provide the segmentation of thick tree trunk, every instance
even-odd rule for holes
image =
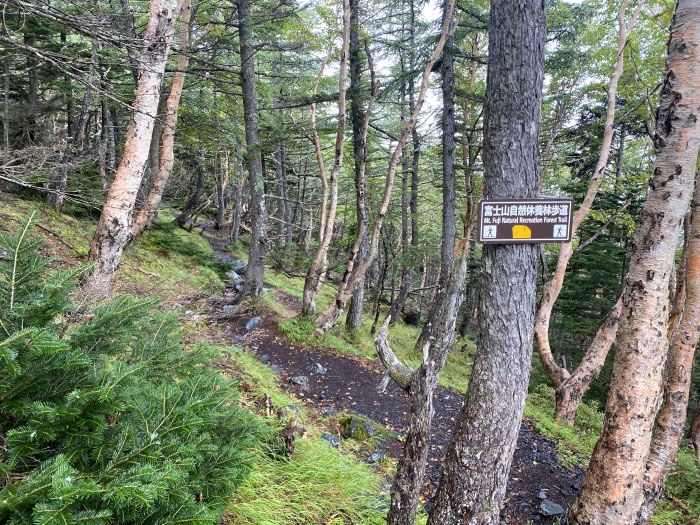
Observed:
[[[444,20],[441,37],[435,49],[429,59],[423,71],[421,86],[416,106],[406,126],[403,130],[389,162],[384,192],[376,217],[369,242],[368,256],[362,264],[355,265],[362,238],[358,238],[349,256],[345,272],[338,289],[335,300],[316,318],[315,323],[317,327],[316,334],[320,335],[337,324],[337,318],[341,315],[352,295],[357,289],[360,282],[374,262],[378,251],[379,237],[384,217],[387,213],[393,188],[396,169],[402,151],[408,137],[415,125],[421,109],[428,86],[428,81],[431,70],[442,50],[446,40],[452,33],[456,27],[450,28],[454,0],[450,0],[446,10],[448,14]]]
[[[255,51],[253,45],[251,6],[251,0],[239,0],[238,3],[242,93],[246,142],[246,153],[251,200],[250,204],[251,234],[248,263],[243,290],[243,295],[261,295],[264,283],[264,265],[267,248],[267,213],[265,199],[264,181],[260,148],[258,105],[255,82]]]
[[[345,133],[346,113],[346,78],[347,74],[350,31],[350,11],[349,0],[343,0],[343,40],[340,61],[338,109],[338,117],[335,147],[335,160],[330,176],[328,210],[318,250],[307,273],[303,291],[302,313],[306,315],[314,315],[316,311],[316,299],[320,290],[320,285],[324,276],[327,264],[327,255],[334,228],[338,197],[338,182],[343,159],[343,149]]]
[[[695,350],[700,333],[700,171],[696,173],[695,193],[691,209],[689,229],[684,247],[685,275],[680,277],[686,284],[679,286],[679,294],[685,293],[685,300],[674,301],[674,306],[684,302],[682,317],[675,331],[669,321],[670,350],[666,372],[668,378],[664,385],[664,402],[659,412],[644,476],[644,501],[637,523],[641,525],[648,524],[662,494],[673,465],[673,461],[680,447],[685,429]]]
[[[619,35],[616,66],[608,88],[608,103],[604,129],[603,141],[598,162],[592,177],[585,197],[573,220],[572,231],[574,235],[583,221],[589,213],[606,169],[614,132],[613,126],[614,120],[617,86],[624,69],[624,50],[627,40],[646,0],[641,0],[637,5],[629,23],[625,25],[625,15],[627,8],[628,0],[623,0],[618,15]],[[556,388],[571,375],[566,369],[559,367],[552,354],[549,339],[549,327],[552,309],[562,288],[567,266],[570,259],[574,252],[573,243],[561,243],[556,270],[551,280],[544,284],[540,306],[535,327],[535,334],[539,356],[546,373]]]
[[[644,502],[643,478],[646,471],[655,417],[662,389],[663,373],[669,346],[668,338],[669,280],[674,267],[681,225],[691,196],[699,143],[700,127],[697,110],[700,105],[700,4],[691,0],[678,0],[671,28],[665,79],[657,112],[655,142],[656,160],[647,201],[639,216],[630,251],[631,264],[623,299],[623,304],[616,341],[615,359],[602,434],[593,453],[582,489],[569,512],[569,523],[580,525],[611,523],[634,523]]]
[[[131,238],[134,204],[143,174],[148,155],[155,114],[159,103],[162,80],[171,42],[174,17],[172,2],[164,0],[150,0],[148,22],[139,59],[139,77],[135,95],[134,107],[129,126],[123,155],[111,186],[94,236],[89,255],[89,260],[96,263],[95,268],[89,279],[90,283],[97,286],[108,286],[115,271],[121,260],[122,252]]]
[[[440,483],[428,521],[429,525],[494,524],[498,522],[527,393],[532,354],[538,250],[536,245],[505,245],[484,245],[482,255],[482,285],[479,303],[479,344],[464,403],[457,420],[443,466]],[[507,0],[492,0],[489,27],[489,52],[484,123],[484,198],[533,198],[538,195],[539,129],[547,14],[545,1],[514,3]]]
[[[150,225],[154,219],[159,208],[166,187],[171,175],[174,164],[174,140],[178,116],[179,104],[182,92],[189,59],[186,52],[189,46],[189,32],[191,8],[191,0],[183,0],[180,16],[179,41],[180,52],[178,58],[177,68],[166,104],[161,145],[160,164],[143,206],[134,218],[133,235],[137,236],[143,233]]]

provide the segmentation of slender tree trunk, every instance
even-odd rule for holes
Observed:
[[[319,247],[306,276],[303,293],[302,313],[306,315],[314,315],[316,311],[315,301],[320,289],[320,285],[325,270],[327,254],[334,228],[338,196],[338,181],[343,158],[343,148],[345,133],[346,111],[346,74],[347,76],[350,27],[350,13],[349,0],[343,0],[343,41],[340,62],[338,110],[338,119],[335,149],[335,161],[330,177],[330,182],[328,212],[325,222],[322,238],[319,243]]]
[[[97,264],[89,280],[93,285],[108,286],[115,271],[121,260],[122,252],[131,238],[135,200],[140,185],[148,155],[155,115],[159,102],[162,80],[171,42],[174,17],[172,2],[164,0],[150,0],[148,22],[139,59],[139,78],[135,95],[134,109],[132,113],[123,154],[113,182],[110,188],[92,243],[88,259]]]
[[[408,219],[409,221],[409,209],[408,180],[410,168],[410,163],[409,152],[405,150],[402,155],[401,166],[402,181],[401,192],[401,268],[399,289],[396,299],[392,298],[389,314],[390,318],[390,327],[394,324],[403,310],[408,296],[412,274],[408,260],[409,238]],[[401,123],[403,127],[405,122],[406,106],[406,83],[403,79],[401,86]],[[400,60],[402,77],[405,77],[404,57],[402,55]],[[392,290],[395,288],[392,283]],[[442,51],[444,56],[445,50]]]
[[[234,124],[237,130],[236,137],[236,179],[233,214],[233,223],[231,233],[231,243],[234,247],[237,246],[241,222],[241,218],[243,199],[243,191],[244,175],[242,159],[242,144],[238,133],[239,127],[238,117],[234,115]]]
[[[689,432],[689,436],[693,445],[698,462],[700,465],[700,404],[695,408]]]
[[[576,414],[583,397],[591,383],[597,378],[604,365],[608,353],[615,339],[618,327],[619,319],[622,308],[622,296],[608,314],[598,330],[585,355],[573,373],[562,382],[556,389],[556,403],[555,416],[558,423],[570,427],[574,425]]]
[[[57,211],[61,212],[64,202],[64,198],[68,180],[68,174],[71,162],[76,152],[79,154],[84,151],[86,132],[89,116],[89,107],[92,96],[92,91],[90,87],[86,85],[80,114],[74,136],[68,140],[67,148],[54,168],[48,186],[50,191],[47,195],[46,204]],[[97,44],[93,42],[90,66],[90,78],[94,78],[95,74],[95,69],[97,49]]]
[[[177,70],[167,99],[161,144],[160,164],[143,206],[134,218],[133,235],[137,236],[143,233],[153,221],[160,206],[161,201],[174,166],[174,140],[178,116],[179,105],[189,60],[187,53],[189,45],[189,32],[191,9],[191,0],[183,0],[180,15],[179,42],[180,52],[178,56]]]
[[[261,295],[264,283],[264,265],[267,247],[267,213],[265,200],[264,181],[260,148],[258,105],[255,82],[255,52],[252,40],[253,36],[252,31],[251,0],[239,0],[238,4],[241,65],[241,75],[246,141],[246,153],[251,199],[250,205],[251,235],[248,263],[243,291],[243,295]]]
[[[428,313],[427,320],[415,345],[415,350],[420,350],[427,341],[434,336],[435,331],[438,327],[436,320],[443,317],[443,310],[447,304],[447,299],[445,295],[452,268],[454,264],[454,253],[456,229],[455,204],[455,189],[454,148],[455,121],[454,106],[454,41],[452,37],[446,41],[442,58],[442,92],[443,98],[442,133],[442,168],[443,173],[442,190],[442,238],[440,276],[437,289],[437,300],[432,303]]]
[[[351,117],[353,136],[354,170],[355,175],[357,236],[360,234],[363,212],[367,207],[366,183],[364,178],[364,174],[360,175],[360,170],[364,170],[363,162],[366,166],[365,148],[364,113],[362,109],[363,101],[361,83],[361,76],[360,45],[358,33],[358,6],[359,0],[351,0],[350,5],[351,10],[349,52],[350,84],[349,96],[351,101]],[[346,319],[346,329],[351,330],[357,330],[361,327],[365,288],[365,283],[363,278],[351,298]],[[357,256],[358,264],[363,262],[367,253],[367,239],[365,234]],[[365,186],[360,188],[360,184]],[[358,201],[363,198],[363,202]]]
[[[200,201],[204,192],[205,178],[205,161],[204,157],[205,153],[203,141],[200,138],[200,153],[197,164],[198,167],[197,178],[192,180],[191,188],[187,199],[179,215],[173,220],[173,224],[183,228],[191,216],[200,205]]]
[[[5,149],[9,151],[10,147],[9,136],[9,128],[10,124],[9,109],[10,74],[10,54],[9,49],[6,48],[4,60],[4,85],[3,108],[3,141]]]
[[[401,387],[407,392],[409,404],[408,425],[404,448],[397,466],[397,472],[391,491],[391,505],[387,520],[389,525],[413,525],[427,465],[427,454],[430,447],[430,434],[433,411],[433,395],[438,383],[438,379],[454,340],[455,323],[462,299],[466,273],[467,242],[460,240],[458,247],[459,256],[451,273],[446,294],[449,298],[448,305],[443,311],[445,317],[438,319],[439,325],[434,337],[422,350],[423,361],[417,371],[400,364],[386,342],[390,317],[387,318],[375,342],[380,359],[387,370],[387,374]]]
[[[482,285],[479,303],[479,343],[464,403],[457,420],[443,466],[440,482],[428,521],[429,525],[498,524],[499,517],[526,398],[532,354],[538,250],[536,245],[504,245],[484,245],[482,253]],[[545,1],[516,3],[505,0],[493,0],[491,4],[483,152],[485,198],[533,198],[538,195],[539,131],[547,15]]]
[[[615,359],[602,434],[593,453],[582,489],[569,512],[569,521],[573,524],[634,523],[644,502],[644,477],[648,464],[653,426],[662,389],[663,373],[669,346],[668,338],[669,282],[679,241],[679,233],[691,194],[699,144],[700,124],[696,111],[700,104],[700,89],[697,72],[700,65],[700,4],[690,0],[678,0],[671,28],[665,79],[657,112],[655,141],[656,159],[647,200],[639,216],[630,251],[631,264],[624,295],[616,343]]]
[[[363,263],[355,266],[356,259],[362,240],[360,236],[350,253],[344,274],[334,301],[316,318],[315,323],[317,327],[316,333],[320,335],[335,325],[339,317],[367,271],[373,264],[378,252],[379,237],[384,217],[387,213],[393,188],[396,169],[402,151],[408,137],[416,123],[427,91],[429,75],[433,65],[439,57],[446,40],[453,33],[455,26],[450,29],[454,0],[450,0],[447,9],[447,15],[443,24],[440,40],[424,68],[420,91],[416,105],[406,126],[403,130],[389,162],[384,192],[376,217],[369,242],[369,248],[367,257]]]
[[[619,35],[616,66],[608,88],[608,102],[601,153],[594,173],[592,177],[584,200],[574,216],[572,227],[572,231],[574,235],[583,221],[589,213],[606,169],[614,133],[613,129],[617,86],[624,69],[624,50],[627,40],[646,0],[640,0],[628,24],[624,23],[628,0],[623,0],[618,13]],[[551,280],[544,284],[540,306],[535,327],[535,334],[539,356],[547,375],[557,388],[571,375],[566,369],[559,367],[552,354],[549,339],[549,327],[552,309],[561,291],[568,263],[574,252],[573,242],[560,244],[559,255],[556,270]]]

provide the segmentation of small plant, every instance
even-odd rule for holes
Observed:
[[[122,298],[77,321],[68,297],[84,267],[65,272],[54,271],[36,252],[42,241],[29,237],[36,212],[28,216],[15,237],[0,234],[0,441],[0,522],[45,525],[135,523],[147,525],[159,523],[219,524],[225,505],[248,475],[254,458],[248,451],[260,443],[266,428],[249,413],[238,407],[236,386],[205,366],[217,352],[203,344],[183,353],[175,315],[154,311],[155,302]]]

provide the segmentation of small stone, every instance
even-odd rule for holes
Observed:
[[[247,266],[248,266],[246,262],[242,260],[237,260],[235,263],[234,271],[238,273],[238,274],[245,273],[247,270]]]
[[[325,434],[321,436],[321,440],[322,439],[328,442],[330,446],[334,448],[338,448],[341,444],[341,440],[336,436],[329,434]]]
[[[191,310],[186,310],[185,313],[185,315],[192,315],[194,312]]]
[[[308,385],[308,378],[307,376],[303,376],[299,375],[301,376],[295,376],[289,379],[290,384],[295,385],[299,385],[301,386]]]
[[[547,499],[547,495],[544,489],[541,489],[538,494],[538,498],[541,500]]]
[[[326,374],[327,370],[328,369],[324,367],[319,363],[314,363],[310,366],[309,366],[307,370],[312,373],[322,375]]]
[[[580,483],[576,482],[575,482],[571,484],[571,488],[577,491],[581,489],[581,487]]]
[[[230,271],[226,273],[235,284],[239,284],[243,282],[244,281],[242,277],[241,276],[237,274],[235,270]]]
[[[248,321],[246,324],[246,330],[249,331],[253,330],[259,327],[260,325],[261,320],[260,316],[256,316]]]
[[[306,393],[307,393],[311,390],[310,389],[308,386],[304,385],[302,387],[301,385],[301,390]]]
[[[326,395],[322,393],[318,395],[319,399],[324,400],[326,399]]]
[[[253,350],[257,350],[259,348],[256,346],[251,346],[250,348]]]
[[[235,305],[225,305],[222,307],[222,311],[227,311],[231,310],[235,308]]]
[[[234,343],[239,341],[243,339],[244,335],[240,334],[236,334],[233,339],[233,341]]]
[[[326,417],[332,417],[336,415],[337,415],[337,411],[332,407],[331,406],[327,406],[321,408],[322,415]]]
[[[270,366],[270,371],[275,374],[278,374],[282,373],[284,369],[279,365],[274,365]]]
[[[382,450],[381,449],[374,452],[370,455],[366,461],[367,463],[372,464],[378,464],[382,463],[387,460],[386,459],[386,453]]]
[[[563,515],[564,511],[563,507],[549,500],[545,499],[540,502],[540,505],[538,511],[540,514],[547,517],[552,516]]]
[[[266,355],[263,355],[258,358],[260,362],[267,363],[271,360],[270,359],[269,355],[265,354]]]

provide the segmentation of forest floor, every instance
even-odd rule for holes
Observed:
[[[268,311],[256,312],[262,318],[259,328],[247,331],[245,325],[256,313],[243,309],[218,310],[214,315],[230,343],[244,346],[253,350],[257,358],[277,370],[278,386],[297,398],[299,402],[319,414],[352,413],[367,417],[397,435],[399,440],[379,445],[386,455],[395,460],[402,450],[401,436],[406,433],[407,396],[391,381],[383,393],[376,389],[384,373],[380,364],[363,356],[341,353],[328,349],[289,343],[279,329],[279,313]],[[527,420],[521,426],[501,517],[502,523],[513,524],[539,523],[544,524],[558,523],[558,516],[546,516],[546,511],[540,512],[544,499],[566,509],[573,501],[585,474],[584,468],[565,466],[561,461],[559,443],[538,433]],[[454,389],[439,386],[434,395],[434,416],[426,479],[423,490],[423,504],[427,509],[438,485],[441,467],[453,427],[462,403],[463,395]],[[302,306],[297,298],[268,284],[277,302],[290,317],[298,315]],[[342,429],[336,417],[319,417],[314,424],[322,426],[331,435],[342,435]],[[222,250],[223,240],[206,235],[219,258],[230,260],[231,256]],[[365,459],[378,448],[366,442],[357,452],[358,459]],[[303,389],[289,381],[296,376],[308,376],[308,387]],[[313,363],[319,363],[328,371],[324,374],[310,373],[308,369]]]

